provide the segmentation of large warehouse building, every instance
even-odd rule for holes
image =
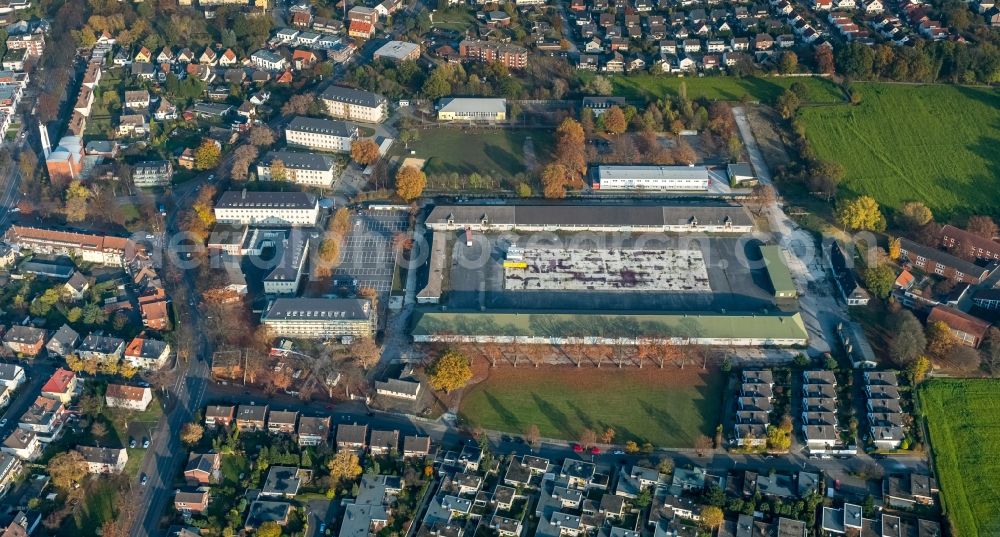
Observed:
[[[709,189],[710,180],[708,168],[701,166],[599,166],[593,182],[594,190],[606,191],[611,190],[645,190],[668,191],[705,191]]]
[[[496,232],[513,230],[530,231],[568,231],[710,233],[747,233],[753,231],[753,219],[745,207],[731,204],[689,204],[636,206],[600,205],[478,205],[436,206],[426,220],[427,227],[434,231],[449,231],[467,229]]]
[[[673,313],[548,312],[540,311],[515,313],[505,312],[419,312],[415,313],[412,334],[415,342],[449,342],[553,344],[633,345],[653,341],[667,341],[676,345],[696,344],[707,345],[758,346],[764,345],[779,346],[805,345],[808,339],[807,332],[800,314],[779,312],[769,314]]]

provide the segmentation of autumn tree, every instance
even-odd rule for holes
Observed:
[[[926,350],[932,355],[939,358],[945,357],[948,353],[956,345],[956,340],[949,326],[942,321],[935,321],[928,324],[925,334],[927,345]]]
[[[308,113],[315,100],[314,94],[295,94],[282,106],[281,113],[286,116],[295,115],[303,115]]]
[[[362,337],[354,340],[350,347],[350,352],[359,365],[364,369],[367,370],[377,364],[381,356],[381,352],[378,346],[375,342],[373,338],[367,337]]]
[[[273,159],[270,164],[269,169],[269,174],[272,180],[277,181],[284,181],[290,179],[287,168],[282,159]]]
[[[525,439],[529,446],[536,447],[539,443],[540,439],[540,435],[539,428],[534,423],[527,428],[525,432]]]
[[[426,186],[426,176],[424,172],[413,166],[404,166],[397,172],[396,179],[396,192],[403,200],[409,202],[419,198],[422,194]]]
[[[794,74],[798,69],[798,57],[793,51],[787,51],[782,53],[779,62],[779,69],[782,74]]]
[[[759,216],[763,212],[764,208],[769,206],[775,203],[777,199],[777,193],[772,185],[762,183],[758,183],[752,187],[748,200],[756,209],[755,213]]]
[[[88,214],[89,201],[92,197],[92,193],[87,187],[78,180],[75,180],[70,183],[65,192],[66,206],[66,219],[70,222],[79,222],[85,220]]]
[[[464,387],[472,377],[471,363],[467,357],[456,351],[451,350],[437,358],[427,369],[430,386],[435,390],[449,392]]]
[[[885,220],[875,199],[869,196],[861,196],[840,202],[837,206],[836,213],[838,221],[847,228],[851,230],[885,231]]]
[[[800,97],[795,93],[790,90],[785,90],[778,98],[775,107],[778,112],[783,119],[791,119],[797,111],[801,103]]]
[[[835,63],[833,53],[830,47],[816,47],[814,57],[817,71],[822,74],[833,74],[835,70]]]
[[[88,473],[87,466],[82,455],[77,450],[68,450],[60,453],[51,458],[46,466],[49,475],[54,486],[63,492],[67,492],[73,489],[75,485],[81,483]]]
[[[376,162],[380,156],[379,146],[372,139],[367,138],[363,139],[352,141],[350,152],[351,157],[354,161],[362,165],[367,165]]]
[[[579,189],[583,187],[583,179],[587,171],[586,140],[583,128],[579,122],[567,117],[559,126],[556,131],[552,163],[557,163],[563,166],[563,188]]]
[[[611,134],[618,135],[624,133],[627,129],[627,123],[624,112],[621,108],[616,105],[612,105],[601,117],[606,131]]]
[[[581,445],[585,447],[589,447],[595,445],[597,440],[597,436],[595,432],[588,428],[583,430],[580,434],[579,440]]]
[[[695,164],[697,160],[697,155],[693,148],[686,142],[682,140],[679,140],[673,150],[672,154],[674,159],[677,163],[690,166]]]
[[[276,521],[266,521],[259,526],[254,533],[255,537],[281,537],[282,533],[282,528]]]
[[[998,233],[998,227],[995,221],[991,218],[987,216],[974,216],[969,219],[966,229],[968,231],[984,238],[992,240]]]
[[[898,366],[905,367],[926,351],[927,343],[923,328],[911,311],[907,310],[902,310],[893,316],[890,322],[893,329],[893,335],[889,345],[889,352],[891,357]]]
[[[772,450],[779,451],[787,451],[791,445],[791,434],[782,428],[771,425],[768,425],[766,432],[766,437],[767,447]]]
[[[545,166],[542,171],[541,176],[541,180],[543,187],[543,195],[547,198],[556,199],[565,197],[569,179],[569,171],[566,166],[556,161]]]
[[[196,170],[205,170],[214,169],[219,163],[221,156],[221,149],[215,140],[205,139],[194,152],[194,161]]]
[[[275,134],[272,129],[265,125],[255,125],[249,130],[248,139],[251,145],[258,147],[264,147],[271,146],[275,141]]]
[[[927,224],[933,219],[933,215],[930,209],[922,203],[917,201],[912,201],[904,204],[900,209],[896,216],[896,221],[899,226],[908,230],[914,230]]]
[[[601,442],[604,444],[612,444],[614,440],[616,432],[612,427],[607,427],[601,436]]]
[[[724,521],[724,514],[720,507],[714,505],[710,505],[703,508],[701,512],[700,521],[703,526],[710,529],[718,528]]]
[[[180,435],[180,438],[183,443],[188,446],[193,446],[200,442],[204,433],[204,427],[196,422],[191,422],[185,424],[182,428]]]
[[[865,284],[870,291],[879,298],[887,298],[891,292],[896,276],[895,272],[889,264],[885,263],[879,263],[866,269],[864,273]]]
[[[353,450],[340,450],[328,461],[327,466],[332,481],[337,484],[346,481],[352,481],[362,474],[362,469],[358,456]]]
[[[889,259],[895,261],[899,259],[901,255],[901,242],[899,238],[895,238],[890,240],[889,244],[888,255]]]
[[[909,374],[912,384],[916,385],[924,380],[931,367],[931,361],[927,356],[921,355],[908,366],[907,373]]]

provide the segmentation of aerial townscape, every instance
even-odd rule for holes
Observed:
[[[979,0],[0,0],[0,537],[1000,537],[1000,63],[1000,2]]]

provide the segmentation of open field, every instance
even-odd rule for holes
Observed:
[[[924,382],[920,390],[920,404],[929,428],[930,441],[944,510],[955,528],[954,535],[972,537],[1000,535],[1000,491],[991,478],[1000,474],[1000,459],[996,455],[1000,447],[1000,415],[996,411],[996,402],[1000,395],[1000,379],[935,379]]]
[[[828,79],[814,77],[776,78],[696,77],[681,78],[650,74],[648,75],[620,76],[611,77],[614,88],[614,95],[626,97],[628,99],[659,98],[676,95],[682,83],[685,85],[688,97],[693,99],[702,98],[713,100],[738,101],[745,95],[767,104],[773,103],[783,91],[796,82],[803,84],[809,89],[807,102],[824,104],[845,102],[845,98],[841,89]]]
[[[542,437],[577,439],[582,430],[589,428],[599,433],[612,426],[616,432],[615,444],[635,440],[641,444],[647,441],[658,447],[691,447],[699,435],[713,436],[721,411],[722,375],[715,369],[703,370],[697,366],[689,366],[683,370],[673,367],[661,369],[649,365],[642,369],[592,368],[550,367],[492,368],[487,379],[469,389],[463,397],[460,414],[470,422],[484,428],[522,434],[532,424],[537,425]]]
[[[907,201],[920,199],[932,209],[939,220],[979,213],[1000,215],[1000,197],[982,194],[1000,190],[1000,176],[996,172],[1000,159],[1000,94],[996,90],[950,86],[912,86],[869,83],[857,85],[863,95],[860,106],[807,107],[800,111],[800,120],[805,127],[809,141],[819,157],[842,164],[846,176],[841,186],[841,193],[872,195],[882,205],[897,208]]]
[[[436,127],[419,131],[420,140],[410,144],[410,149],[415,150],[414,157],[428,160],[424,170],[428,175],[455,173],[466,175],[474,172],[495,177],[509,177],[516,174],[529,171],[524,152],[525,141],[529,136],[533,142],[535,155],[549,155],[553,141],[551,131],[542,129],[524,130],[465,130],[460,128]]]

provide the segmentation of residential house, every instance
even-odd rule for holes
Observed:
[[[232,406],[222,405],[211,405],[206,408],[205,415],[205,425],[208,427],[228,427],[232,424],[236,412],[236,408]]]
[[[152,401],[152,390],[148,387],[134,386],[112,383],[107,386],[105,397],[107,407],[115,408],[123,408],[138,411],[145,411]]]
[[[928,325],[938,322],[942,322],[947,325],[957,342],[968,347],[978,348],[985,338],[990,328],[991,324],[978,318],[945,305],[938,305],[932,309],[927,321]]]
[[[331,425],[331,420],[329,416],[321,417],[316,417],[302,416],[299,420],[297,435],[297,439],[299,446],[312,446],[325,445],[328,439]]]
[[[271,498],[278,497],[293,498],[298,492],[302,480],[299,476],[299,471],[297,467],[279,466],[271,466],[265,479],[264,485],[260,492],[260,496]]]
[[[203,513],[208,507],[210,496],[209,490],[204,490],[186,491],[178,489],[175,493],[174,506],[177,511],[187,515]]]
[[[219,453],[191,453],[188,457],[188,461],[184,471],[184,476],[189,485],[194,486],[200,486],[209,484],[217,481],[221,465],[221,457]]]
[[[239,405],[236,415],[236,426],[241,431],[260,431],[265,430],[267,413],[268,413],[268,405],[263,405],[259,406],[253,405]]]
[[[106,474],[119,473],[123,471],[128,460],[127,450],[123,448],[114,448],[87,446],[77,446],[76,450],[82,455],[85,464],[89,474]]]
[[[367,432],[367,425],[347,424],[342,424],[337,426],[336,439],[336,446],[338,450],[345,449],[359,451],[364,450],[366,446]]]
[[[372,430],[369,445],[370,452],[374,455],[387,455],[399,449],[399,430]]]
[[[905,238],[900,238],[900,258],[911,263],[916,267],[928,273],[933,273],[958,282],[964,282],[973,285],[981,283],[989,274],[990,270],[942,251],[916,243]]]
[[[939,493],[936,480],[930,476],[911,473],[906,475],[890,475],[885,477],[883,481],[883,498],[888,505],[899,508],[912,509],[919,505],[929,506],[935,504],[935,495]]]
[[[13,455],[24,461],[32,462],[41,457],[43,450],[43,445],[36,434],[32,431],[20,428],[15,428],[7,437],[4,441],[0,451]]]
[[[404,458],[419,457],[425,457],[429,455],[430,449],[430,438],[425,436],[405,436],[403,440],[403,449],[402,454]]]
[[[16,364],[0,363],[0,386],[13,389],[17,389],[18,387],[26,382],[26,376],[23,368]]]
[[[15,325],[8,330],[3,339],[4,345],[16,354],[23,356],[32,357],[37,356],[42,350],[45,344],[46,332],[41,329],[33,327],[20,325]]]
[[[275,434],[294,434],[298,417],[298,411],[281,411],[273,410],[268,414],[267,427],[269,432]]]
[[[68,415],[65,407],[61,401],[38,396],[30,407],[23,413],[18,422],[18,427],[35,433],[39,441],[43,443],[49,443],[57,439],[61,434]]]
[[[114,337],[100,335],[92,333],[85,337],[76,351],[78,356],[84,360],[90,360],[111,363],[116,363],[121,360],[124,350],[125,344],[124,340]]]
[[[164,341],[153,339],[145,335],[141,334],[130,341],[124,352],[124,358],[127,362],[140,369],[153,370],[159,369],[166,363],[171,351],[170,345]]]
[[[41,390],[41,396],[59,401],[67,405],[72,399],[76,392],[77,386],[77,376],[71,371],[61,368],[56,370],[47,382],[43,386]]]

